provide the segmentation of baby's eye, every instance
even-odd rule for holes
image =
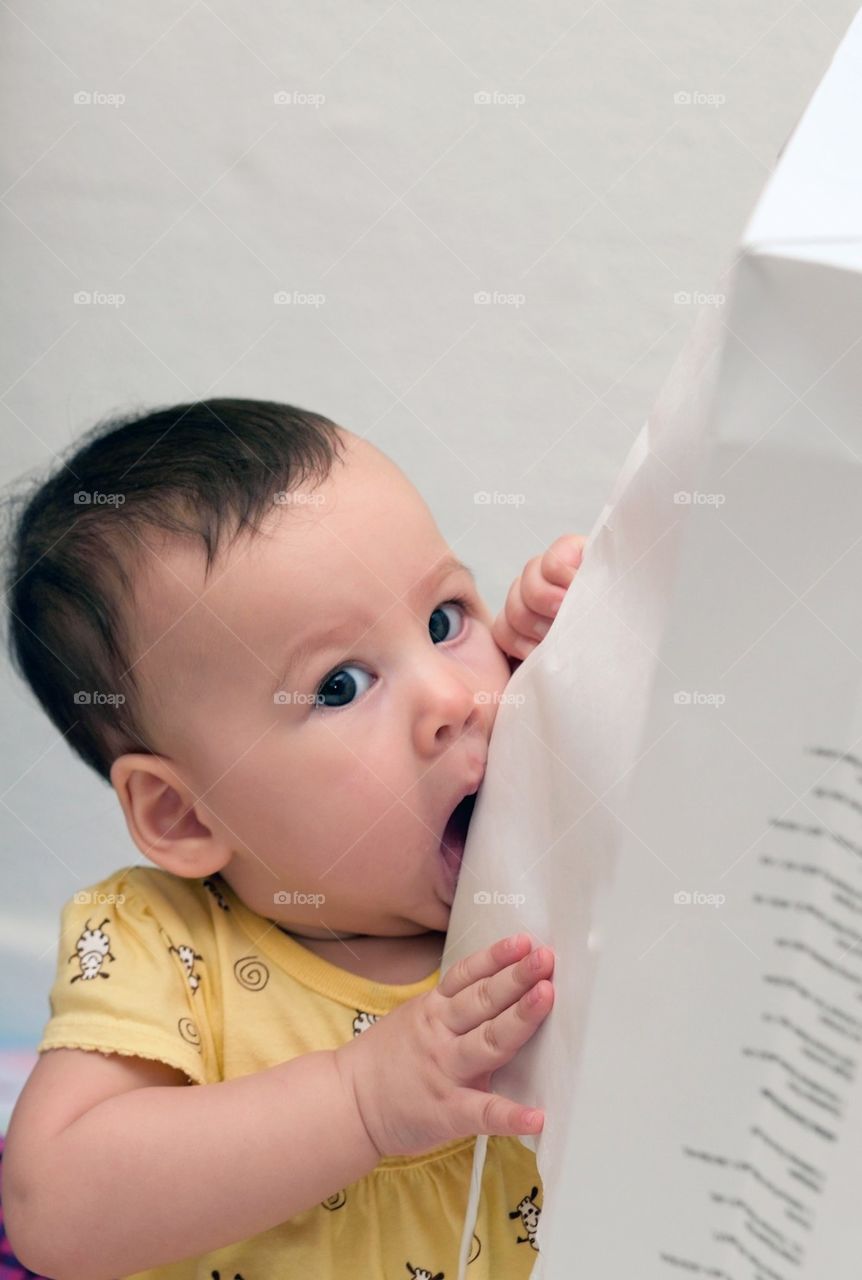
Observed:
[[[350,704],[354,698],[365,692],[361,680],[364,679],[370,682],[374,678],[362,668],[353,664],[346,664],[326,678],[318,687],[316,694],[316,705],[326,707],[342,707]],[[446,614],[446,610],[454,610],[463,615],[467,613],[469,606],[466,600],[459,598],[448,602],[434,610],[429,621],[429,631],[435,644],[455,638],[451,633],[451,624]],[[358,681],[352,673],[357,673],[362,678]],[[460,626],[455,635],[460,634]]]
[[[360,667],[350,664],[340,668],[322,682],[317,691],[317,705],[336,707],[348,705],[355,695],[364,692],[360,682],[357,687],[357,681],[351,673],[357,673],[371,682],[372,677]]]
[[[433,641],[437,643],[454,638],[450,633],[451,629],[445,615],[445,609],[455,609],[463,615],[468,607],[467,602],[459,598],[440,606],[432,613],[429,628]],[[442,622],[434,621],[444,614]]]

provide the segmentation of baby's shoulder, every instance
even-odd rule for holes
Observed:
[[[102,908],[109,917],[123,920],[130,925],[136,920],[170,931],[171,926],[182,925],[183,930],[211,932],[213,912],[219,910],[218,902],[221,897],[216,878],[206,877],[191,878],[178,876],[152,865],[131,864],[120,868],[76,893],[67,905],[98,913]]]

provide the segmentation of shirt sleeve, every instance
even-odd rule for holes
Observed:
[[[49,997],[51,1015],[36,1050],[69,1047],[130,1055],[161,1061],[182,1070],[193,1083],[206,1083],[216,1078],[211,1062],[212,1037],[206,1024],[205,957],[198,949],[202,944],[169,901],[157,888],[150,889],[146,868],[131,868],[76,894],[62,906],[56,973]]]

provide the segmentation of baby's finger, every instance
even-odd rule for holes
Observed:
[[[518,934],[508,938],[500,939],[487,948],[481,949],[463,958],[450,967],[435,989],[437,993],[447,997],[453,996],[478,980],[496,973],[502,968],[517,961],[531,949],[532,942],[528,935]]]
[[[532,615],[533,620],[549,621],[553,618],[565,594],[565,589],[548,578],[544,571],[544,558],[537,557],[527,563],[520,579],[520,595],[524,606]],[[535,633],[531,626],[523,634]],[[573,568],[571,577],[576,572]]]
[[[539,640],[549,630],[553,615],[544,616],[528,607],[525,601],[522,588],[524,575],[512,584],[504,606],[505,622],[512,631],[511,639]]]
[[[453,1076],[463,1081],[472,1080],[483,1073],[494,1070],[507,1063],[535,1032],[552,1007],[555,990],[549,981],[542,980],[512,1006],[458,1039],[453,1046]]]
[[[554,966],[554,954],[549,948],[540,946],[515,963],[490,976],[482,978],[460,992],[447,1003],[444,1017],[448,1027],[457,1034],[462,1035],[481,1025],[511,1006],[542,979],[551,977]]]
[[[492,629],[492,637],[499,648],[506,654],[521,660],[525,658],[531,645],[513,629],[502,611],[494,622]]]
[[[550,582],[564,588],[569,586],[582,561],[584,547],[588,539],[587,535],[569,534],[556,539],[542,556],[541,566],[543,576]]]
[[[459,1131],[477,1134],[487,1134],[507,1136],[539,1133],[543,1127],[544,1115],[542,1110],[527,1107],[499,1095],[472,1089],[465,1089],[458,1092],[457,1110],[461,1120]]]

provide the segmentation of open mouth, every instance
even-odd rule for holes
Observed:
[[[455,808],[447,822],[440,844],[440,850],[446,864],[456,875],[460,868],[470,821],[475,804],[477,792],[463,798]]]

